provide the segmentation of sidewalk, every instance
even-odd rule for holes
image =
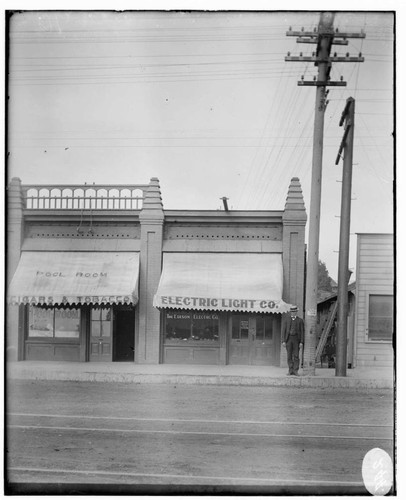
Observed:
[[[211,365],[173,365],[169,364],[149,365],[129,363],[88,363],[66,362],[23,361],[7,363],[6,370],[7,380],[58,380],[104,382],[147,383],[188,384],[227,385],[282,386],[328,388],[393,389],[394,384],[393,371],[389,368],[363,368],[347,369],[347,377],[335,377],[335,369],[317,368],[314,376],[305,376],[295,377],[286,375],[287,369],[273,366]]]

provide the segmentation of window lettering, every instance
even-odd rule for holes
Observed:
[[[202,343],[218,344],[219,338],[219,315],[216,313],[196,313],[176,310],[165,312],[164,338],[164,342],[172,344],[175,343],[185,344],[185,342],[189,342],[194,345]],[[206,302],[208,299],[198,299]]]
[[[46,338],[68,338],[72,339],[79,338],[80,332],[80,309],[76,308],[52,308],[29,305],[29,319],[28,336],[31,338],[35,337]]]

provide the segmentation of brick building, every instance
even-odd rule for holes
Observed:
[[[140,363],[259,364],[280,366],[285,363],[285,356],[281,356],[280,330],[282,314],[288,311],[290,303],[297,305],[302,317],[304,296],[305,236],[306,213],[299,179],[293,178],[288,189],[285,207],[283,211],[185,210],[164,210],[158,179],[152,178],[149,184],[117,186],[92,185],[46,186],[22,185],[19,179],[13,178],[8,188],[7,269],[8,298],[7,321],[7,357],[11,360],[55,360],[93,362],[126,361]]]

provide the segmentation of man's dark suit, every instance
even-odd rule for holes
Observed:
[[[299,343],[303,344],[304,338],[304,323],[302,319],[298,317],[294,319],[288,314],[286,314],[282,321],[281,341],[286,343],[287,354],[287,358],[289,369],[289,374],[294,375],[298,375],[299,365]]]

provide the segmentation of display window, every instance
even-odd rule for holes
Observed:
[[[194,344],[203,343],[208,343],[213,344],[219,342],[219,317],[218,313],[214,313],[201,311],[194,312],[194,311],[171,310],[165,312],[164,344],[175,343],[185,343],[189,342]]]
[[[29,306],[29,316],[28,338],[62,338],[77,339],[80,335],[80,308],[51,308],[36,306]]]

